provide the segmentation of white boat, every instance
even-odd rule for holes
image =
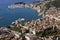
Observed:
[[[22,21],[26,20],[24,19],[26,18],[20,18],[17,20]]]
[[[24,21],[26,19],[22,18],[21,17],[21,21]]]

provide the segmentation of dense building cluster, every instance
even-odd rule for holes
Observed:
[[[38,36],[35,36],[42,31],[46,30],[46,29],[52,28],[52,30],[60,30],[60,22],[59,22],[60,20],[55,19],[55,16],[57,18],[59,17],[59,11],[57,12],[57,9],[55,7],[51,7],[49,10],[47,10],[45,16],[43,18],[40,19],[37,19],[37,20],[32,20],[32,21],[29,21],[23,24],[21,23],[21,21],[17,20],[11,25],[12,28],[14,28],[14,27],[20,27],[20,29],[21,31],[20,32],[21,32],[21,34],[24,34],[25,37],[27,40],[35,40],[36,39],[36,40],[53,40],[54,39],[58,40],[60,38],[59,34],[54,36],[53,36],[52,35],[48,37],[48,39],[46,37],[41,37],[41,36],[38,37]],[[59,8],[58,9],[59,10]],[[51,11],[49,12],[49,11]],[[51,16],[51,15],[53,15]],[[58,15],[56,16],[56,15]],[[48,15],[48,16],[47,15]],[[52,17],[53,16],[53,17]],[[55,38],[56,37],[56,38]]]

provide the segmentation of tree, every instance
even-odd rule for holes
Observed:
[[[24,37],[23,35],[22,40],[26,40],[25,35]]]

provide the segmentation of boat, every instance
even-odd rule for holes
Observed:
[[[21,18],[21,21],[24,21],[25,19],[26,18]]]
[[[24,21],[26,19],[24,18],[19,18],[18,21]]]

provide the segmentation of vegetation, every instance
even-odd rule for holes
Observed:
[[[21,27],[20,26],[18,27],[11,27],[12,30],[16,31],[21,32]]]
[[[46,5],[45,3],[46,8],[48,9],[52,6],[49,4],[51,4],[49,1]]]
[[[57,29],[53,30],[53,28],[49,28],[47,29],[46,29],[38,34],[37,36],[41,36],[39,37],[44,36],[46,37],[56,35],[60,34],[60,30]]]
[[[26,40],[25,36],[22,36],[23,39],[21,40]]]
[[[48,10],[51,6],[54,6],[58,8],[60,7],[60,0],[53,0],[55,1],[51,1],[44,5],[47,7]]]
[[[60,7],[60,0],[56,0],[52,2],[52,6],[53,5],[56,7]]]

